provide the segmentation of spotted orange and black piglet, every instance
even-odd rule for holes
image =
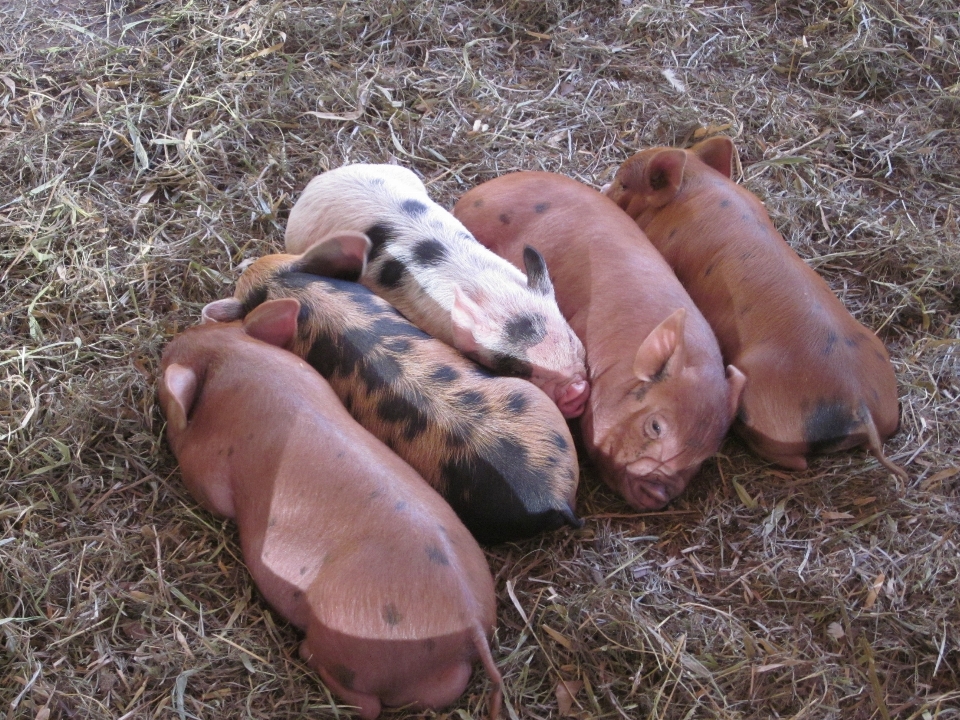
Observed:
[[[324,252],[321,247],[301,255],[269,255],[258,260],[241,275],[234,298],[213,302],[204,309],[205,320],[230,321],[243,316],[268,299],[295,298],[301,303],[297,334],[289,349],[306,360],[328,380],[348,410],[364,426],[410,464],[444,496],[477,539],[486,544],[514,540],[567,525],[578,527],[582,524],[574,512],[579,471],[572,439],[561,412],[545,393],[524,379],[496,376],[442,342],[423,333],[386,302],[358,283],[311,274],[311,253]]]

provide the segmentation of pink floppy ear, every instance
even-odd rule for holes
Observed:
[[[453,345],[456,349],[465,354],[474,353],[482,349],[485,339],[489,341],[491,334],[496,334],[496,329],[491,323],[487,313],[458,286],[455,290],[454,302],[451,311],[451,321],[453,341]]]
[[[362,233],[350,231],[341,231],[328,235],[311,246],[299,257],[298,268],[302,271],[310,274],[355,280],[365,272],[367,256],[372,245],[368,237]]]
[[[633,369],[635,376],[643,382],[649,382],[661,374],[668,362],[674,357],[679,357],[683,350],[683,335],[686,312],[685,308],[679,308],[654,328],[641,344],[635,357]]]
[[[281,348],[288,349],[292,346],[297,330],[297,321],[300,309],[300,301],[291,297],[267,301],[258,306],[246,316],[243,325],[244,331],[250,336],[267,343]]]
[[[674,199],[680,189],[687,157],[686,153],[682,150],[674,149],[665,149],[655,154],[647,163],[641,183],[641,193],[649,198],[650,205],[655,208],[662,207]]]
[[[196,397],[198,386],[197,374],[189,367],[172,362],[164,371],[161,379],[160,390],[161,406],[170,428],[178,432],[185,430],[187,426],[189,412]]]
[[[693,146],[690,150],[704,163],[729,179],[732,178],[732,170],[733,160],[736,150],[731,139],[724,136],[717,136],[700,142]]]
[[[243,312],[243,304],[235,298],[226,298],[206,304],[202,310],[201,324],[214,323],[224,323],[236,320],[241,319]]]

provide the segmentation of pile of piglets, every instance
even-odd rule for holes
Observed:
[[[487,642],[496,625],[493,580],[478,542],[499,543],[582,523],[574,510],[579,471],[569,417],[602,479],[639,510],[660,508],[679,495],[732,427],[757,454],[782,466],[803,470],[810,454],[864,445],[893,473],[905,474],[882,453],[882,441],[897,430],[899,414],[894,371],[879,339],[854,320],[824,282],[785,244],[756,198],[730,180],[734,147],[727,138],[713,138],[687,150],[654,147],[629,159],[602,193],[557,173],[517,172],[484,183],[462,196],[451,214],[432,201],[418,176],[398,166],[356,164],[327,172],[311,180],[290,214],[284,254],[263,256],[244,270],[233,296],[207,304],[200,323],[174,339],[164,353],[159,393],[169,440],[189,490],[207,510],[236,519],[246,564],[266,600],[306,634],[300,653],[337,695],[373,719],[385,705],[441,709],[460,697],[478,658],[492,681],[489,717],[499,715],[502,682]]]

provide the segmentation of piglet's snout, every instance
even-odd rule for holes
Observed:
[[[637,509],[656,510],[661,509],[682,492],[699,469],[699,465],[674,473],[666,473],[662,471],[644,472],[641,466],[649,464],[649,460],[645,459],[626,468],[621,486],[625,497],[630,504]]]
[[[559,386],[553,397],[559,409],[565,418],[577,418],[583,413],[590,394],[590,388],[588,382],[580,377],[565,385]]]

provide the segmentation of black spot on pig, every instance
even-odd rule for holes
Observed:
[[[403,374],[403,368],[399,361],[391,356],[380,353],[369,353],[361,356],[362,360],[357,363],[360,378],[363,379],[369,390],[374,391],[394,387]]]
[[[507,213],[501,213],[499,216],[499,221],[503,224],[508,225],[511,221],[511,216]]]
[[[335,664],[329,669],[334,678],[340,685],[349,690],[351,689],[356,675],[354,671],[341,664]]]
[[[244,316],[267,300],[268,294],[267,286],[259,286],[250,291],[245,298],[242,304],[242,313]]]
[[[386,223],[377,223],[368,228],[365,232],[371,242],[371,248],[368,255],[368,262],[374,261],[382,252],[385,244],[396,238],[397,232],[394,227]]]
[[[828,331],[821,351],[821,355],[827,356],[831,354],[834,350],[839,337],[832,331]]]
[[[426,546],[426,553],[430,562],[436,565],[443,566],[449,566],[449,559],[443,550],[435,545],[430,545]]]
[[[478,199],[474,201],[474,207],[479,208],[483,206],[484,202],[482,199]]]
[[[550,434],[550,439],[553,445],[560,450],[565,451],[569,448],[569,444],[565,437],[559,433],[554,431]]]
[[[380,285],[389,289],[396,289],[401,285],[407,272],[405,265],[399,260],[391,258],[383,263],[379,270],[377,280]]]
[[[451,460],[442,468],[448,489],[446,495],[451,505],[478,541],[488,544],[501,542],[506,539],[527,536],[554,529],[566,524],[578,527],[582,524],[564,500],[552,498],[546,487],[548,479],[541,471],[530,464],[526,448],[512,440],[501,437],[484,455]],[[514,478],[511,485],[505,477]]]
[[[511,414],[516,415],[524,414],[529,406],[529,399],[524,393],[517,391],[512,391],[507,398],[507,408]]]
[[[387,312],[381,314],[370,326],[370,333],[376,336],[397,338],[402,337],[412,338],[420,340],[427,340],[431,337],[404,319],[391,307]]]
[[[327,278],[317,275],[295,271],[279,274],[276,279],[283,288],[301,290],[308,288],[315,283],[321,283]]]
[[[827,452],[841,443],[860,425],[859,420],[846,404],[840,401],[819,400],[813,410],[806,415],[804,423],[804,437],[808,444],[812,453],[820,453]]]
[[[447,258],[447,249],[441,242],[435,239],[426,239],[418,242],[413,246],[412,251],[413,261],[421,267],[434,267],[443,263]]]
[[[719,262],[715,260],[706,267],[703,274],[704,277],[708,277],[715,269],[718,263]]]
[[[391,626],[396,626],[401,622],[402,616],[395,604],[391,603],[388,603],[383,606],[381,614],[384,621]]]
[[[417,217],[422,215],[427,212],[428,206],[424,203],[415,199],[407,199],[402,202],[400,207],[402,212],[412,217]]]
[[[727,199],[723,199],[719,204],[721,208],[725,208],[730,206],[731,204],[731,200]]]
[[[357,283],[325,278],[325,283],[330,291],[346,295],[350,301],[360,308],[366,316],[378,316],[395,314],[393,308],[383,301],[370,290]]]
[[[297,318],[297,322],[298,328],[304,329],[310,318],[311,314],[311,309],[307,303],[301,303]]]
[[[535,214],[542,214],[548,210],[552,205],[548,202],[537,203],[534,207]]]
[[[425,432],[430,423],[429,402],[426,398],[421,396],[407,397],[401,393],[389,392],[377,403],[377,415],[386,422],[403,425],[405,438],[409,440],[414,440]]]
[[[394,504],[394,510],[397,512],[401,512],[406,509],[407,503],[401,500]]]
[[[456,401],[462,412],[478,419],[482,419],[489,415],[490,410],[486,402],[485,396],[479,391],[475,390],[466,390],[456,395]]]
[[[452,383],[458,380],[460,376],[456,369],[448,365],[441,365],[433,370],[430,374],[430,380],[434,382],[447,384]]]
[[[521,314],[506,322],[504,330],[504,340],[511,347],[521,349],[533,346],[542,341],[546,334],[546,320],[544,316],[537,314]]]
[[[344,359],[340,358],[341,353],[338,348],[339,344],[331,336],[319,331],[306,356],[307,362],[322,375],[327,378],[332,377],[344,363]],[[351,374],[353,370],[351,366],[343,374]]]
[[[491,359],[491,363],[494,374],[498,375],[524,378],[528,379],[533,375],[532,367],[529,363],[519,358],[503,353],[494,353]]]
[[[384,340],[384,347],[391,352],[402,355],[408,353],[411,349],[413,344],[409,339],[398,337],[391,337]]]

